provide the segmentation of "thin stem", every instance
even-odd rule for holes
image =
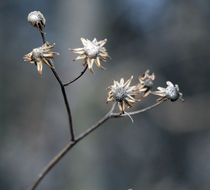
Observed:
[[[70,151],[76,144],[87,136],[102,125],[104,123],[108,120],[112,118],[117,118],[126,116],[126,114],[123,115],[119,113],[113,113],[113,111],[116,105],[116,103],[114,103],[110,111],[101,119],[94,125],[78,136],[74,141],[70,142],[54,157],[44,169],[40,174],[37,179],[29,190],[34,190],[43,179],[50,170],[66,155],[68,151]],[[161,104],[164,101],[162,101],[154,104],[143,109],[132,112],[130,112],[127,114],[133,115],[141,113],[151,109]]]
[[[135,111],[131,112],[127,112],[127,114],[116,113],[112,113],[111,116],[113,118],[124,117],[128,115],[135,115],[140,113],[145,112],[159,105],[165,101],[159,101],[161,102],[157,102],[152,105],[142,109]]]
[[[71,150],[74,146],[75,145],[89,134],[95,130],[99,127],[109,119],[111,118],[111,115],[114,109],[116,104],[113,104],[113,105],[110,111],[100,120],[98,122],[83,133],[73,141],[69,142],[52,160],[49,163],[39,175],[37,179],[34,183],[30,189],[30,190],[34,190],[47,174],[66,154],[67,152]]]
[[[112,107],[108,113],[100,120],[94,125],[88,129],[83,133],[78,136],[75,141],[79,141],[81,140],[96,129],[106,121],[111,118],[113,111],[116,105],[116,103],[114,103]]]
[[[45,42],[46,43],[45,35],[44,32],[40,32],[41,34],[42,40],[44,45]]]
[[[75,140],[74,135],[73,124],[71,112],[68,99],[66,93],[64,85],[55,69],[52,62],[50,61],[52,60],[48,60],[48,62],[51,66],[52,65],[51,69],[55,77],[60,85],[61,89],[65,104],[68,116],[69,121],[70,135],[70,140],[73,141]],[[46,42],[45,35],[45,34],[42,30],[42,28],[40,25],[41,29],[38,31],[41,33],[43,44]]]
[[[69,82],[65,83],[64,82],[64,86],[67,86],[72,83],[79,79],[86,71],[88,67],[88,65],[86,65],[86,66],[80,74],[80,75],[76,77],[76,78]]]
[[[43,44],[46,43],[45,34],[42,29],[42,28],[41,24],[37,24],[39,25],[38,29],[40,33],[42,38]]]
[[[75,146],[75,140],[74,142],[70,142],[55,156],[43,170],[39,175],[37,180],[34,183],[30,189],[30,190],[34,190],[46,175],[61,159],[73,146],[74,144]]]
[[[64,100],[68,116],[69,121],[69,125],[71,137],[71,141],[74,141],[75,140],[74,135],[73,124],[71,112],[68,100],[66,93],[65,88],[61,80],[54,67],[51,68],[51,69],[53,73],[60,85]]]

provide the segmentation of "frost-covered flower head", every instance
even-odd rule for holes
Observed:
[[[179,90],[179,88],[177,84],[174,85],[172,82],[168,81],[166,82],[167,86],[166,88],[160,87],[156,88],[158,89],[158,91],[154,91],[153,94],[160,96],[162,97],[157,100],[159,101],[163,101],[168,99],[172,101],[175,101],[179,99],[183,101],[182,97],[183,95]]]
[[[84,59],[83,64],[85,67],[87,63],[88,65],[88,67],[91,73],[93,73],[93,63],[95,63],[98,68],[103,69],[105,69],[101,66],[100,61],[104,61],[105,62],[107,61],[107,57],[111,58],[110,57],[107,52],[105,47],[103,47],[107,41],[107,39],[105,39],[101,41],[97,41],[95,37],[93,40],[94,41],[91,41],[87,39],[81,38],[82,44],[83,42],[84,47],[82,48],[71,49],[72,52],[80,54],[79,56],[72,60],[75,61],[80,59]]]
[[[118,107],[119,107],[121,113],[124,114],[125,112],[125,104],[128,108],[132,107],[132,103],[139,102],[139,100],[135,99],[135,96],[139,94],[140,92],[138,87],[136,86],[130,86],[130,84],[133,78],[133,76],[132,75],[130,79],[128,79],[124,84],[124,80],[125,79],[121,78],[120,82],[116,81],[113,82],[115,83],[107,88],[111,91],[108,92],[107,104],[110,101],[114,101],[118,103]]]
[[[58,55],[60,54],[56,52],[52,52],[51,49],[54,48],[55,44],[51,45],[50,46],[47,42],[40,47],[33,49],[32,52],[29,53],[24,56],[24,61],[27,61],[36,65],[37,67],[37,69],[40,75],[42,75],[43,66],[43,62],[51,68],[54,67],[50,64],[49,60],[50,60],[54,59],[54,55]]]
[[[153,86],[154,82],[153,82],[155,79],[155,75],[153,72],[150,76],[149,74],[149,70],[147,70],[143,75],[139,77],[139,82],[141,82],[137,85],[141,88],[142,93],[143,91],[142,98],[143,98],[147,97],[151,92],[151,90]]]
[[[38,28],[39,31],[42,31],[42,28],[45,27],[46,21],[43,15],[40,11],[32,11],[34,12],[30,12],[28,15],[28,22],[32,24],[33,26]]]

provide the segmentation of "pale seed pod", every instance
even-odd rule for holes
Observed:
[[[46,21],[43,15],[40,11],[32,11],[34,12],[30,12],[28,15],[28,22],[32,24],[32,26],[37,27],[39,31],[42,31],[42,28],[45,27]]]

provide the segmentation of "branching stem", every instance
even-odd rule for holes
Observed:
[[[51,69],[55,77],[60,85],[65,104],[69,120],[69,124],[70,130],[71,139],[65,147],[52,159],[39,175],[37,179],[33,184],[30,190],[34,190],[47,174],[70,150],[79,142],[98,128],[104,123],[110,119],[113,118],[125,117],[126,116],[135,115],[144,112],[153,108],[161,104],[164,101],[158,102],[148,107],[133,112],[129,112],[125,114],[115,113],[113,113],[113,112],[115,108],[116,104],[115,102],[109,112],[94,125],[89,128],[84,132],[82,133],[76,138],[74,136],[73,126],[71,112],[68,100],[65,89],[65,87],[79,79],[85,72],[87,69],[87,65],[84,69],[80,74],[80,75],[71,81],[67,83],[63,83],[60,78],[54,67],[52,62],[50,60],[49,63],[52,67]],[[41,34],[43,44],[46,43],[45,34],[42,30],[42,27],[39,31]]]
[[[113,113],[116,103],[114,103],[110,111],[101,119],[94,125],[92,126],[84,132],[79,135],[75,140],[70,142],[54,157],[44,169],[40,174],[37,179],[29,190],[34,190],[46,175],[66,154],[79,142],[98,128],[104,123],[110,119],[112,118],[116,118],[128,116],[125,114]],[[163,101],[154,104],[150,106],[140,110],[132,112],[128,112],[128,114],[133,115],[141,113],[151,109],[161,104]]]
[[[94,125],[87,130],[76,138],[74,141],[71,141],[57,154],[49,163],[39,175],[37,179],[34,183],[30,189],[30,190],[34,190],[46,175],[61,159],[65,156],[68,151],[72,149],[74,145],[75,145],[89,134],[95,130],[105,122],[112,117],[111,116],[111,115],[114,109],[116,104],[113,104],[112,108],[111,108],[110,112],[109,112],[101,119]]]
[[[70,133],[71,137],[71,141],[74,141],[75,140],[74,135],[73,124],[71,112],[68,99],[66,93],[65,88],[61,80],[54,67],[51,68],[51,69],[55,77],[59,83],[61,88],[62,93],[64,100],[68,116],[69,122]]]
[[[86,71],[88,67],[88,65],[86,65],[82,72],[81,71],[80,76],[79,74],[76,78],[69,82],[65,83],[64,82],[64,86],[67,86],[72,83],[79,79]]]
[[[56,70],[53,65],[53,64],[49,59],[48,61],[51,66],[52,66],[51,69],[61,88],[62,94],[64,99],[65,105],[67,111],[69,122],[70,136],[70,140],[73,141],[75,140],[73,127],[73,123],[72,118],[71,111],[68,99],[66,94],[65,87],[57,72],[56,71]],[[43,44],[46,43],[45,33],[41,30],[38,31],[41,33],[41,37],[42,37]]]

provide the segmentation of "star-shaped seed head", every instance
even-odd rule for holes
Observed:
[[[43,32],[42,31],[42,28],[45,27],[46,21],[43,15],[40,11],[32,11],[34,12],[30,12],[28,15],[28,22],[32,24],[32,26],[37,27],[39,31]]]
[[[166,88],[160,87],[156,88],[159,90],[157,91],[151,92],[156,95],[160,96],[162,97],[156,100],[158,101],[163,101],[168,99],[172,101],[172,102],[177,100],[179,99],[183,101],[184,101],[182,97],[184,95],[179,91],[179,87],[176,83],[175,86],[172,82],[168,81],[166,82],[167,86]]]
[[[142,97],[143,98],[147,97],[151,92],[151,90],[153,86],[155,78],[155,74],[153,72],[150,76],[149,74],[149,70],[147,70],[143,75],[139,77],[139,82],[140,82],[137,86],[141,87],[140,88],[140,91],[143,92]]]
[[[140,92],[138,87],[136,86],[130,86],[130,84],[133,78],[133,76],[132,75],[130,79],[128,79],[124,84],[124,80],[125,79],[121,78],[120,82],[116,81],[113,82],[115,83],[107,88],[111,91],[108,92],[107,104],[109,101],[113,101],[118,103],[118,107],[119,107],[121,113],[124,114],[125,112],[125,104],[128,108],[132,107],[132,103],[139,102],[139,100],[135,99],[135,96],[139,94]]]
[[[110,57],[107,52],[105,47],[103,47],[107,41],[107,39],[105,39],[101,41],[97,41],[95,37],[93,40],[94,41],[91,41],[87,39],[81,38],[82,44],[83,42],[84,47],[82,48],[71,49],[72,52],[80,54],[79,56],[72,60],[75,61],[81,59],[85,59],[83,60],[83,64],[84,66],[88,65],[88,67],[91,73],[94,73],[93,68],[93,63],[95,63],[98,68],[103,69],[105,69],[101,66],[100,61],[102,61],[106,62],[108,57],[110,58]]]
[[[26,61],[36,65],[37,67],[37,69],[40,75],[42,75],[43,66],[43,62],[51,68],[53,67],[52,63],[50,61],[54,59],[54,55],[58,55],[60,54],[56,52],[52,52],[51,49],[54,48],[55,44],[51,45],[50,46],[47,42],[40,47],[34,49],[29,53],[24,56],[24,61]]]

